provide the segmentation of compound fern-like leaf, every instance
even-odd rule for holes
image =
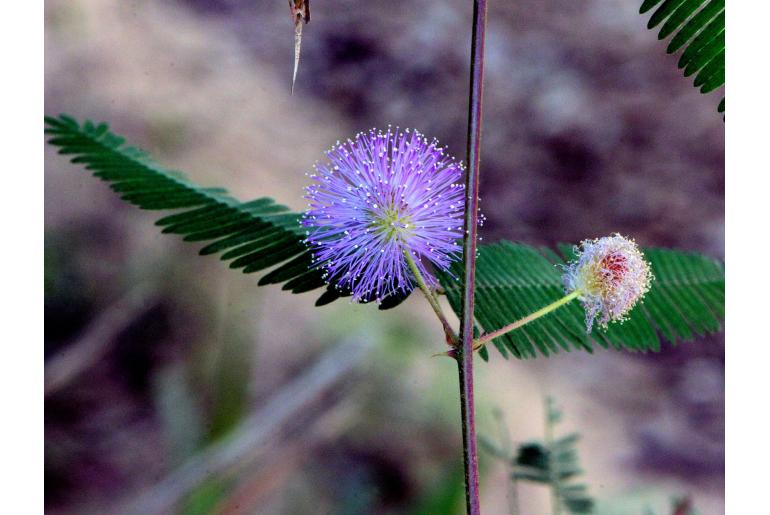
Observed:
[[[640,13],[645,13],[658,6],[649,19],[648,28],[652,29],[662,24],[657,38],[663,39],[675,33],[667,48],[667,53],[671,54],[686,46],[678,63],[678,67],[683,70],[686,77],[695,75],[694,86],[700,88],[701,93],[709,93],[725,84],[725,0],[645,0],[640,7]],[[719,112],[724,112],[725,100],[723,96],[718,108]]]

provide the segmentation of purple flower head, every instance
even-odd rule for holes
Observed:
[[[421,274],[429,285],[436,285],[436,280],[423,265],[422,258],[445,270],[461,252],[459,241],[463,234],[464,185],[462,181],[464,170],[462,165],[446,155],[436,140],[430,141],[417,131],[389,129],[385,132],[372,130],[344,143],[339,142],[326,153],[329,163],[317,164],[311,178],[316,181],[305,189],[309,205],[302,222],[307,229],[307,241],[314,250],[314,263],[325,270],[326,281],[341,289],[350,289],[354,301],[380,300],[398,291],[411,291],[415,280],[409,269],[405,253],[411,253]]]

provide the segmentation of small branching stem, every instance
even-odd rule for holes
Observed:
[[[440,305],[436,297],[427,284],[417,265],[411,252],[407,249],[404,253],[406,258],[407,263],[419,287],[422,291],[425,297],[440,321],[444,330],[447,342],[451,346],[456,346],[457,342],[457,336],[446,318]]]
[[[549,465],[548,470],[549,470],[551,486],[552,510],[552,515],[562,515],[560,481],[560,472],[558,468],[558,463],[554,455],[554,424],[555,422],[553,414],[552,400],[549,396],[545,403],[545,442],[548,453]]]
[[[508,493],[507,497],[509,506],[509,515],[519,515],[518,490],[517,480],[516,476],[513,472],[513,465],[515,461],[513,446],[508,428],[505,422],[504,417],[501,411],[496,409],[494,415],[497,421],[502,453],[506,467],[506,471],[512,480],[508,483]]]
[[[509,332],[519,328],[569,303],[580,295],[580,291],[575,290],[562,298],[534,312],[527,316],[499,329],[482,335],[474,341],[474,351],[478,350],[484,345],[492,340]]]

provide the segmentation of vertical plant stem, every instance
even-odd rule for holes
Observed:
[[[457,355],[460,389],[461,413],[465,474],[466,500],[467,514],[472,515],[480,515],[478,476],[478,461],[473,382],[473,340],[475,273],[476,250],[478,223],[478,197],[480,150],[483,97],[483,76],[484,50],[487,8],[485,0],[474,0],[471,51],[466,186],[466,195],[464,221],[465,230],[463,248],[464,275],[460,332],[461,339]]]

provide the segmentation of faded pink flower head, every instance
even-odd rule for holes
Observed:
[[[610,321],[623,321],[634,306],[649,290],[653,277],[650,267],[635,242],[616,233],[610,236],[592,240],[585,240],[575,247],[576,260],[565,266],[564,283],[568,292],[577,291],[581,302],[585,310],[587,330],[590,334],[595,318],[600,325],[605,328]]]

